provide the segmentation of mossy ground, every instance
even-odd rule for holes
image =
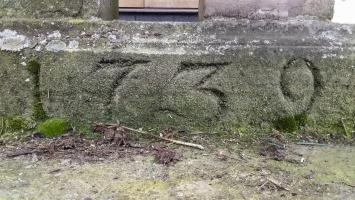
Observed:
[[[307,137],[320,141],[328,143],[351,143],[354,139],[354,134],[353,121],[349,120],[342,120],[332,125],[326,126],[316,124],[308,115],[303,114],[299,115],[282,118],[271,123],[256,124],[240,123],[232,125],[222,125],[214,128],[200,127],[189,128],[188,126],[178,126],[174,128],[180,131],[187,138],[198,136],[209,138],[217,143],[226,140],[237,140],[246,144],[251,144],[271,135],[274,135],[275,131],[286,139],[292,141],[299,141],[300,138]],[[88,122],[75,122],[65,118],[56,118],[38,121],[32,118],[16,117],[0,117],[0,135],[11,135],[17,139],[28,135],[32,133],[39,132],[48,137],[57,137],[63,135],[69,131],[90,140],[94,140],[102,137],[98,134],[92,132],[91,127],[93,125]],[[167,127],[174,127],[174,126],[154,124],[143,128],[143,130],[158,134]],[[139,141],[139,135],[135,138]],[[136,128],[134,125],[132,128]]]
[[[340,146],[336,147],[332,146],[328,146],[316,151],[312,150],[308,155],[307,153],[308,159],[307,164],[300,168],[295,168],[289,163],[279,162],[275,162],[273,165],[279,169],[295,175],[301,177],[303,177],[312,174],[313,178],[320,184],[331,184],[335,182],[342,183],[355,186],[355,158],[349,157],[351,152],[354,153],[354,148],[347,146]],[[318,173],[311,174],[315,169]]]
[[[138,155],[129,155],[123,158],[113,158],[97,163],[79,163],[75,159],[47,160],[37,156],[21,157],[14,159],[6,159],[0,155],[0,199],[81,199],[89,198],[94,199],[207,199],[308,199],[312,200],[325,199],[343,199],[351,196],[355,192],[353,188],[355,177],[355,160],[354,156],[355,151],[353,147],[336,146],[320,147],[310,147],[296,146],[292,150],[302,154],[306,161],[302,163],[269,160],[259,155],[255,148],[241,149],[235,144],[215,146],[208,146],[207,150],[200,151],[182,147],[175,149],[183,155],[181,161],[174,165],[168,167],[154,163],[154,157]],[[288,189],[277,189],[268,179],[277,181],[283,187]],[[227,159],[220,159],[219,155],[225,155]]]
[[[102,135],[98,133],[94,133],[90,124],[83,124],[81,123],[74,127],[73,128],[73,132],[74,132],[88,140],[94,140],[102,138]]]

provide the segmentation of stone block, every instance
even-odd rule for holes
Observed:
[[[32,93],[33,89],[33,85],[32,83],[33,79],[27,69],[27,65],[26,60],[21,60],[21,56],[7,52],[0,52],[0,117],[6,117],[23,116],[30,117],[32,112],[33,97]]]
[[[334,10],[334,0],[226,0],[222,1],[216,0],[203,0],[200,6],[200,19],[215,17],[230,17],[242,19],[276,19],[300,16],[312,16],[317,17],[321,19],[332,19],[333,14]]]
[[[1,21],[1,30],[15,31],[26,38],[31,45],[22,47],[19,51],[8,52],[3,50],[1,54],[2,64],[0,75],[7,78],[1,78],[0,90],[5,95],[1,97],[0,110],[6,115],[26,115],[33,107],[31,99],[31,83],[25,82],[30,77],[21,65],[22,60],[26,63],[34,59],[40,64],[39,87],[40,100],[48,117],[60,117],[70,119],[74,122],[114,121],[119,120],[125,124],[136,127],[154,127],[160,125],[175,125],[190,129],[209,130],[234,130],[245,124],[259,128],[266,123],[272,126],[275,121],[292,116],[304,115],[310,118],[314,127],[321,132],[328,133],[339,130],[335,129],[343,119],[353,121],[355,114],[355,70],[354,37],[355,26],[341,25],[316,21],[224,21],[197,23],[159,23],[115,22],[109,23],[84,21],[79,24],[68,21],[7,21]],[[61,48],[46,48],[54,41],[61,43]],[[33,32],[28,32],[28,27],[36,27]]]
[[[63,18],[72,17],[84,17],[97,16],[98,6],[97,1],[87,0],[62,0],[58,1],[50,0],[0,0],[0,17],[15,18],[58,18],[65,17]]]

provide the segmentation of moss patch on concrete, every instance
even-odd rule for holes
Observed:
[[[33,102],[32,115],[34,119],[34,120],[38,121],[43,120],[47,118],[47,116],[43,108],[43,103],[41,102],[40,87],[40,72],[41,66],[39,62],[35,60],[30,60],[27,65],[27,68],[29,72],[32,76],[33,82]]]
[[[71,126],[69,122],[67,120],[59,118],[54,118],[52,119],[46,120],[46,121],[42,123],[37,126],[36,130],[42,134],[47,138],[51,138],[63,135],[64,134],[69,130],[70,130]]]
[[[274,121],[273,123],[275,128],[280,131],[288,133],[292,133],[295,132],[301,128],[299,127],[303,127],[307,125],[309,121],[310,121],[308,116],[306,113],[302,113],[302,114],[291,116],[287,116]]]
[[[22,117],[17,116],[19,117],[0,117],[0,140],[4,142],[9,141],[18,140],[23,138],[27,136],[32,131],[34,126],[35,126],[35,122],[29,119]]]
[[[20,117],[1,117],[0,120],[0,126],[1,132],[0,134],[2,134],[14,132],[23,132],[28,130],[31,129],[31,125],[32,123],[28,120],[24,118]]]
[[[28,63],[28,71],[34,76],[38,76],[38,75],[40,72],[40,64],[35,60],[30,60]]]

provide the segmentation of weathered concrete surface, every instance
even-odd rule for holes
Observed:
[[[354,58],[355,27],[315,21],[228,21],[210,21],[202,23],[136,23],[120,22],[110,23],[79,21],[7,21],[1,21],[0,30],[13,30],[29,39],[29,45],[16,52],[1,52],[1,57],[11,56],[16,58],[1,63],[1,74],[5,73],[3,69],[15,66],[17,70],[10,71],[11,80],[17,79],[23,82],[29,78],[26,68],[18,65],[34,60],[41,64],[40,79],[40,87],[41,100],[48,115],[66,117],[76,121],[114,121],[119,120],[126,124],[137,126],[153,127],[160,124],[170,124],[199,129],[237,131],[245,126],[272,128],[274,120],[301,114],[307,115],[310,125],[319,132],[330,133],[343,132],[341,121],[345,121],[349,129],[353,130],[355,111],[355,62]],[[28,89],[6,79],[1,79],[0,91],[9,91],[10,87],[17,88],[19,96],[4,97],[6,104],[2,102],[0,110],[7,115],[19,115],[18,101],[14,98],[28,93]],[[31,115],[28,103],[24,103],[20,110],[23,115]],[[30,97],[21,101],[27,102]]]
[[[8,53],[2,52],[0,58],[1,67],[0,74],[0,116],[6,117],[15,116],[20,116],[26,113],[31,113],[32,97],[32,88],[31,77],[24,67],[19,61],[18,56]]]
[[[14,17],[25,18],[47,18],[70,17],[88,17],[97,15],[98,8],[98,4],[96,0],[34,0],[0,0],[0,17],[6,17],[10,18]]]
[[[257,19],[274,19],[292,17],[303,15],[319,17],[321,19],[326,19],[330,20],[333,16],[335,0],[226,0],[222,1],[216,0],[204,0],[204,7],[201,9],[204,17],[213,17],[217,16],[230,17],[240,18]]]
[[[118,9],[119,5],[118,4],[118,0],[99,0],[98,3],[99,7],[98,14],[99,17],[105,20],[114,20],[118,18]]]

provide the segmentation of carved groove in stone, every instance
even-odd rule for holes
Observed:
[[[227,111],[228,108],[227,103],[227,96],[225,93],[218,89],[214,88],[208,88],[204,87],[205,83],[215,75],[216,75],[221,68],[216,68],[213,70],[207,75],[197,84],[195,86],[198,90],[203,92],[211,94],[217,97],[220,111],[219,109],[219,116],[217,117],[221,118],[224,116]]]
[[[226,66],[232,63],[228,62],[193,62],[185,61],[181,63],[181,65],[178,70],[178,73],[180,73],[184,71],[193,70],[201,69],[209,67],[219,68],[220,67]]]
[[[136,69],[136,65],[149,63],[150,61],[149,60],[139,59],[120,58],[116,59],[107,59],[103,58],[97,63],[91,71],[92,76],[93,75],[98,72],[104,70],[113,70],[117,69],[113,78],[110,89],[108,97],[109,100],[106,105],[107,109],[107,114],[110,119],[112,115],[112,103],[114,99],[116,89],[120,86],[126,77]],[[118,72],[118,70],[121,70],[121,73]]]
[[[163,113],[171,113],[179,117],[184,118],[185,118],[185,116],[177,111],[177,110],[171,108],[165,107],[159,107],[159,108],[155,110],[155,111]]]
[[[280,85],[283,96],[289,101],[294,103],[298,101],[301,101],[305,99],[309,99],[307,103],[309,105],[305,105],[306,109],[303,111],[309,111],[313,105],[316,98],[321,95],[321,92],[323,88],[323,83],[320,71],[312,62],[307,59],[301,58],[297,58],[289,61],[283,68],[280,79]]]
[[[204,85],[223,68],[223,67],[232,64],[229,62],[192,62],[184,61],[186,62],[182,62],[180,66],[176,72],[171,80],[175,79],[177,77],[182,73],[188,71],[192,71],[204,69],[210,69],[211,71],[200,80],[199,80],[197,84],[193,85],[193,89],[204,93],[207,95],[212,95],[218,99],[219,113],[217,117],[219,119],[223,118],[228,109],[228,99],[226,94],[222,91],[216,88],[212,87],[205,87]],[[188,116],[184,116],[177,111],[173,109],[169,108],[160,108],[160,110],[158,111],[165,112],[170,112],[178,116],[182,117],[186,117]]]
[[[108,59],[102,58],[94,67],[91,72],[92,73],[97,72],[98,70],[110,68],[122,68],[132,66],[138,64],[145,64],[150,62],[149,60],[139,59],[129,59],[125,58],[115,59]]]

